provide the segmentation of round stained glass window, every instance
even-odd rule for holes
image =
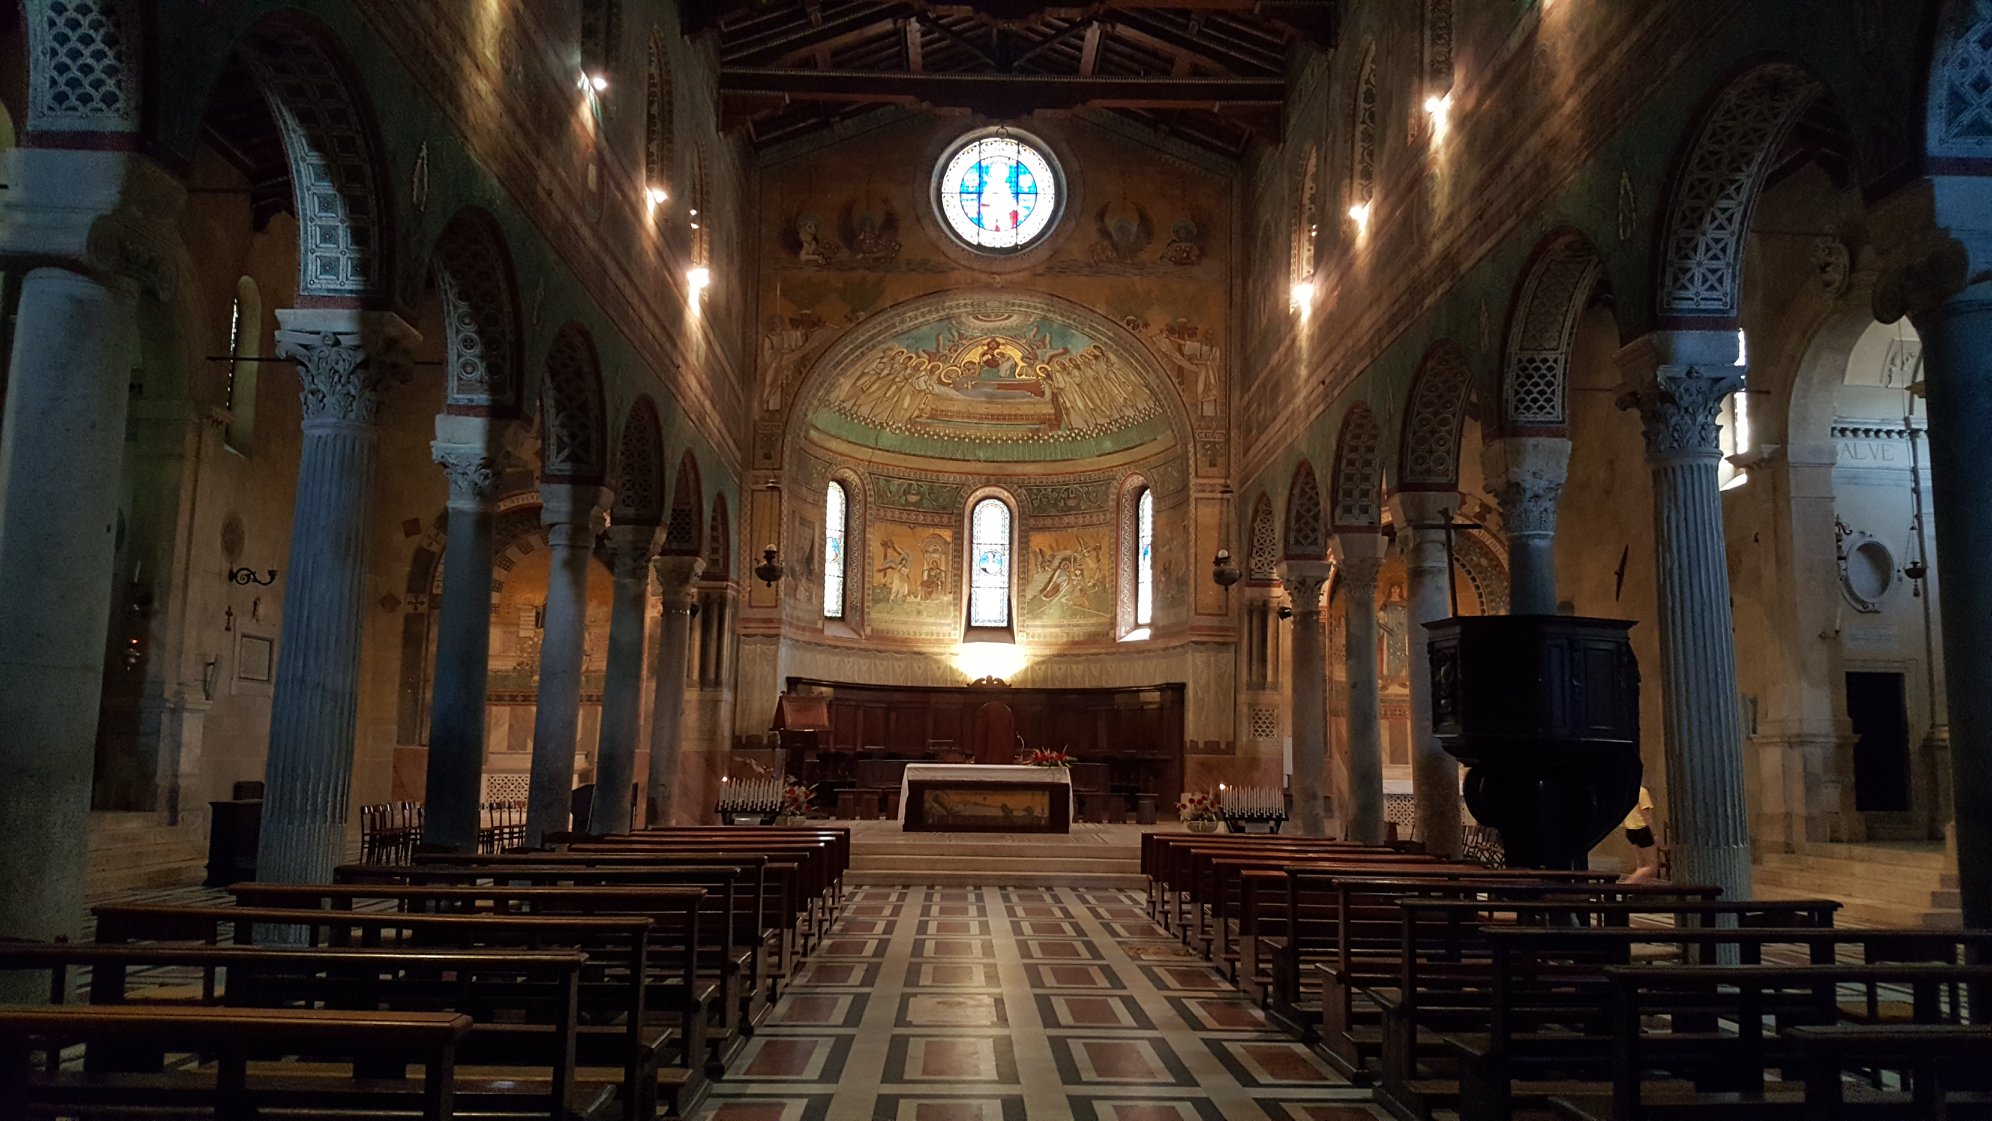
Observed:
[[[975,135],[962,142],[945,157],[938,172],[936,205],[948,229],[963,242],[985,252],[1005,253],[1025,249],[1043,236],[1054,223],[1062,203],[1062,182],[1047,150],[1008,132]]]

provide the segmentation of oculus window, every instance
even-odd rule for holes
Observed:
[[[1007,628],[1010,624],[1012,517],[1010,509],[1000,498],[988,497],[974,503],[970,515],[971,563],[969,598],[969,626],[973,628]]]
[[[830,619],[842,619],[845,614],[845,550],[848,514],[847,497],[843,484],[833,481],[827,486],[824,517],[825,543],[823,558],[823,615]]]
[[[1005,131],[970,134],[947,153],[936,172],[935,205],[944,225],[959,241],[981,252],[999,254],[1021,251],[1038,241],[1054,225],[1064,201],[1063,181],[1048,149],[1027,137]]]

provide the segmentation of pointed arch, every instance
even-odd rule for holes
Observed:
[[[263,20],[245,39],[241,52],[278,128],[286,154],[300,233],[298,296],[385,302],[392,296],[392,229],[376,120],[329,36],[294,15]]]
[[[649,395],[642,395],[633,403],[623,427],[618,450],[617,478],[612,513],[615,523],[656,526],[662,523],[664,511],[664,453],[662,431],[657,408]]]
[[[571,321],[558,330],[548,352],[540,402],[543,476],[550,480],[587,482],[600,480],[606,476],[606,424],[600,368],[596,350],[587,329]]]
[[[1472,372],[1464,349],[1450,339],[1437,341],[1427,351],[1413,379],[1404,418],[1400,443],[1399,490],[1449,490],[1457,488],[1461,433]]]
[[[729,509],[726,494],[722,492],[715,495],[705,556],[707,561],[704,578],[720,582],[729,582],[733,579],[732,566],[733,553]]]
[[[1284,555],[1288,560],[1322,560],[1328,555],[1327,533],[1321,495],[1315,470],[1307,459],[1302,459],[1295,467],[1287,497],[1286,525]]]
[[[1579,322],[1603,271],[1603,259],[1584,235],[1567,230],[1549,235],[1538,247],[1517,290],[1510,313],[1503,356],[1501,395],[1503,432],[1513,435],[1563,435],[1568,427],[1568,385],[1571,345]]]
[[[510,255],[496,220],[485,210],[467,207],[451,219],[436,242],[430,265],[444,314],[448,360],[447,405],[510,411],[518,407],[523,344],[518,296]]]
[[[1334,471],[1331,482],[1333,499],[1331,522],[1334,531],[1373,531],[1380,526],[1383,488],[1382,453],[1382,433],[1374,413],[1366,403],[1356,402],[1347,411],[1339,430]]]
[[[1784,60],[1754,63],[1722,87],[1708,104],[1675,168],[1660,233],[1657,311],[1663,326],[1680,324],[1710,329],[1733,329],[1739,316],[1740,276],[1750,218],[1766,177],[1791,128],[1825,87],[1804,68]]]
[[[1281,557],[1281,544],[1278,526],[1269,495],[1263,491],[1258,495],[1252,510],[1246,573],[1248,579],[1257,582],[1272,582],[1278,579],[1278,564]]]
[[[663,555],[701,556],[705,529],[702,485],[697,457],[691,450],[687,450],[682,458],[673,491],[673,496],[661,550]]]

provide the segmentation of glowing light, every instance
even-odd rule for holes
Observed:
[[[668,193],[661,187],[652,186],[646,189],[645,196],[650,206],[654,208],[669,200]]]
[[[1744,329],[1738,328],[1737,333],[1738,356],[1733,364],[1737,366],[1748,366],[1748,352],[1747,335]]]
[[[1351,206],[1348,210],[1348,215],[1355,225],[1359,235],[1366,234],[1373,207],[1373,200],[1367,200]]]
[[[711,274],[709,268],[702,266],[690,268],[686,274],[687,282],[695,294],[701,292],[711,285]]]
[[[1310,280],[1293,283],[1290,295],[1290,309],[1296,311],[1303,319],[1308,316],[1315,298],[1315,286]]]
[[[1012,643],[988,642],[972,642],[958,645],[955,656],[955,664],[968,680],[973,681],[992,676],[1000,680],[1007,680],[1030,664],[1032,659],[1022,647]]]
[[[596,74],[588,77],[587,81],[589,86],[596,92],[605,92],[609,84],[607,77],[601,74]]]
[[[1452,105],[1452,97],[1450,93],[1429,95],[1424,103],[1424,108],[1431,120],[1433,140],[1443,139],[1449,127],[1450,112]]]

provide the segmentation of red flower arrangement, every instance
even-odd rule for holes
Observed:
[[[792,816],[806,816],[810,810],[813,797],[813,787],[799,782],[792,776],[785,776],[785,784],[782,793],[780,814]]]
[[[1222,803],[1216,795],[1206,792],[1189,792],[1182,795],[1177,804],[1180,820],[1185,822],[1204,821],[1215,821],[1221,817]]]
[[[1026,761],[1028,765],[1035,767],[1070,767],[1075,760],[1064,751],[1053,751],[1040,748],[1031,752]]]

